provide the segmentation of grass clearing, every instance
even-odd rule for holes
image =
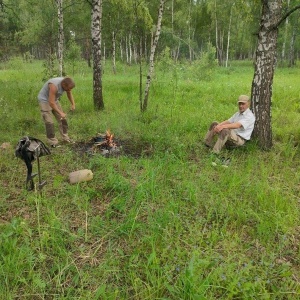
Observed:
[[[69,146],[53,149],[51,155],[41,158],[42,178],[48,181],[41,194],[24,190],[26,170],[25,164],[14,156],[14,147],[23,135],[30,135],[44,140],[44,129],[39,112],[36,96],[43,83],[41,62],[27,63],[18,60],[0,66],[0,115],[3,120],[0,124],[1,137],[0,143],[9,142],[13,146],[8,150],[0,149],[0,182],[0,299],[254,299],[296,299],[300,297],[299,248],[300,155],[299,150],[300,95],[298,81],[300,69],[278,68],[275,74],[272,111],[273,117],[274,148],[268,152],[261,152],[252,141],[244,148],[224,152],[232,160],[228,168],[212,167],[210,155],[201,142],[211,121],[227,118],[236,111],[236,100],[239,94],[249,94],[253,71],[251,64],[234,62],[228,69],[217,69],[212,81],[197,81],[186,66],[181,66],[175,71],[157,71],[151,87],[148,112],[140,114],[138,96],[138,68],[134,66],[119,66],[118,75],[113,75],[107,60],[103,80],[105,112],[94,112],[92,97],[92,73],[83,63],[75,71],[74,77],[76,84],[74,91],[76,111],[69,115],[70,135],[75,141],[86,141],[109,128],[127,146],[127,155],[108,158],[97,155],[90,157],[80,154]],[[67,179],[71,171],[90,168],[94,174],[93,180],[70,186]],[[61,105],[68,111],[67,97],[63,96]]]

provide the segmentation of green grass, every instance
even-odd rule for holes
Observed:
[[[81,155],[68,146],[54,149],[51,155],[41,159],[42,178],[48,181],[41,193],[25,191],[24,184],[26,171],[25,164],[14,156],[14,148],[22,135],[30,135],[45,140],[43,127],[37,103],[36,96],[42,84],[42,62],[26,63],[17,59],[0,66],[0,132],[0,143],[11,142],[11,149],[0,149],[0,199],[0,299],[194,299],[300,299],[299,246],[300,155],[298,146],[300,135],[300,116],[299,69],[280,68],[276,70],[273,89],[272,120],[275,147],[271,151],[263,152],[252,142],[244,148],[223,152],[232,159],[229,168],[212,167],[210,155],[201,142],[211,120],[224,120],[236,111],[236,100],[239,94],[250,94],[253,69],[251,62],[233,62],[230,67],[215,70],[212,81],[198,81],[188,66],[177,66],[176,70],[157,70],[151,86],[148,111],[142,115],[139,110],[138,67],[118,65],[117,75],[113,75],[108,60],[104,67],[103,86],[105,109],[102,113],[93,111],[92,88],[92,72],[81,62],[73,75],[76,85],[73,93],[76,101],[76,112],[69,114],[70,136],[77,141],[86,141],[109,128],[116,137],[130,146],[124,156],[105,158],[100,155],[89,157]],[[68,184],[68,174],[73,171],[86,168],[92,169],[94,176],[93,180],[75,185]],[[68,111],[68,101],[64,95],[62,105]]]

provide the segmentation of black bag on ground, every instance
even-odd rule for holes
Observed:
[[[39,157],[51,154],[51,153],[47,146],[40,140],[29,136],[24,136],[26,137],[21,138],[18,143],[15,150],[15,156],[21,159],[25,162],[27,169],[27,173],[26,184],[27,190],[33,190],[34,186],[33,179],[37,174],[32,174],[32,162]]]

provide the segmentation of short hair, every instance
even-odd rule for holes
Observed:
[[[70,77],[65,77],[62,81],[62,83],[68,86],[68,88],[73,89],[75,87],[75,83],[73,79]]]

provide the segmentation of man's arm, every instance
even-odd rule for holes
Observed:
[[[226,121],[221,122],[221,123],[216,126],[215,125],[214,132],[216,132],[217,133],[224,129],[236,129],[242,127],[242,124],[239,122],[230,123],[227,119]]]
[[[65,118],[66,116],[66,115],[63,111],[59,110],[59,109],[56,104],[56,98],[57,88],[54,84],[50,83],[49,84],[49,96],[48,101],[51,108],[58,113],[61,117],[61,118]]]
[[[71,104],[71,111],[74,111],[75,109],[75,103],[71,90],[67,91],[66,90],[67,96]]]

